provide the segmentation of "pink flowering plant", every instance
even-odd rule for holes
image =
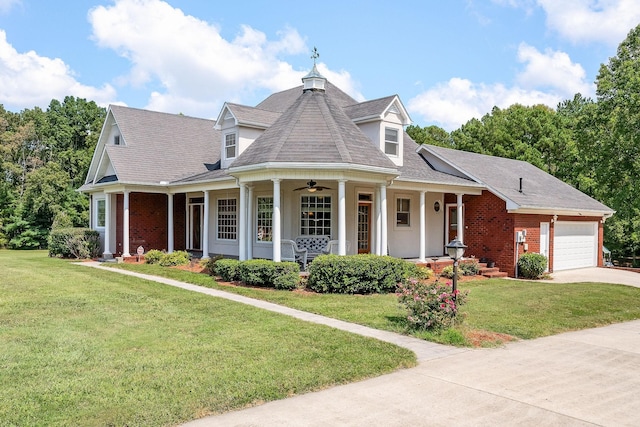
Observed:
[[[398,284],[397,294],[400,304],[408,310],[407,319],[411,327],[417,329],[429,329],[434,330],[448,328],[461,320],[458,314],[459,307],[465,303],[468,292],[453,292],[451,283],[429,282],[413,279],[408,279]]]

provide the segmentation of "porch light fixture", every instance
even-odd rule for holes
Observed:
[[[448,256],[454,261],[453,281],[453,285],[452,289],[454,296],[453,295],[454,305],[456,302],[457,284],[458,266],[458,262],[462,257],[467,247],[456,237],[455,239],[445,246],[446,247]]]

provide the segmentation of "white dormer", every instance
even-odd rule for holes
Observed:
[[[269,127],[273,120],[275,119],[271,117],[275,113],[260,111],[261,114],[251,114],[254,112],[259,111],[254,108],[230,103],[225,103],[216,121],[215,129],[220,130],[221,138],[221,151],[220,155],[221,163],[221,168],[225,169],[229,167],[234,160]],[[255,120],[258,115],[263,121]]]
[[[390,97],[369,101],[353,106],[353,110],[349,113],[351,118],[379,149],[383,152],[399,167],[403,166],[404,144],[404,127],[411,124],[411,120],[398,96],[392,96]]]

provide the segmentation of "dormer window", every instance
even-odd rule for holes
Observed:
[[[236,135],[235,133],[225,134],[225,156],[227,159],[234,158],[236,157],[237,149],[237,140]]]
[[[113,144],[116,145],[120,145],[120,135],[115,135],[113,140]]]
[[[393,156],[398,156],[399,151],[398,134],[398,130],[393,128],[385,127],[385,154]]]

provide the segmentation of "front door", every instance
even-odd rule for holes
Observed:
[[[357,244],[358,253],[371,253],[371,203],[363,202],[358,202],[358,221],[357,226],[358,246]]]
[[[455,204],[447,204],[447,226],[445,240],[445,244],[447,244],[455,238],[458,234],[458,230],[457,205]]]
[[[195,202],[188,205],[188,214],[187,221],[188,219],[187,230],[187,249],[194,250],[202,250],[203,212],[204,204]]]

